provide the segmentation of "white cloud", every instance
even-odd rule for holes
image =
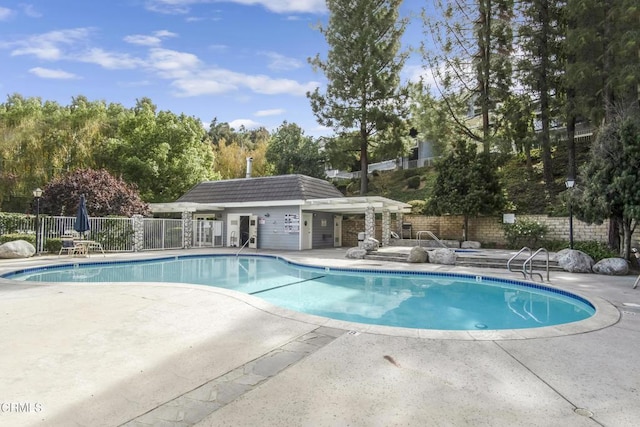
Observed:
[[[74,59],[81,62],[91,63],[99,65],[104,68],[109,69],[132,69],[145,64],[141,59],[132,56],[128,54],[124,54],[116,52],[109,52],[99,48],[92,48],[87,51],[77,55],[69,59]]]
[[[260,117],[270,116],[281,115],[285,113],[285,109],[270,109],[268,110],[260,110],[254,113],[255,116]]]
[[[79,77],[74,74],[62,70],[56,69],[49,69],[40,67],[30,68],[29,72],[37,76],[42,78],[53,79],[75,79]]]
[[[133,44],[144,46],[159,46],[162,40],[158,37],[146,35],[131,35],[124,37],[124,41],[128,43]]]
[[[326,11],[325,0],[226,0],[228,1],[245,5],[260,5],[273,12],[280,13],[318,13]]]
[[[297,59],[284,56],[275,52],[263,52],[262,55],[267,56],[271,60],[268,66],[269,69],[279,71],[284,71],[297,69],[302,67],[303,63]]]
[[[150,50],[148,66],[153,70],[159,73],[161,77],[170,79],[177,78],[186,78],[190,76],[192,71],[197,69],[201,63],[197,56],[192,54],[173,50],[158,48],[154,48]]]
[[[126,36],[123,40],[128,43],[145,46],[159,46],[163,39],[171,37],[177,37],[178,34],[165,30],[154,31],[153,35],[144,35],[138,34]]]
[[[259,123],[249,119],[239,119],[229,122],[229,126],[234,129],[237,130],[241,128],[239,127],[243,127],[246,129],[255,129],[263,126],[263,125]]]
[[[40,59],[51,60],[61,59],[64,55],[61,46],[71,46],[77,43],[86,41],[91,31],[89,28],[77,28],[74,29],[54,31],[37,35],[31,36],[25,39],[15,42],[3,44],[16,48],[11,52],[11,56],[32,55]]]
[[[156,37],[163,38],[168,38],[177,37],[178,35],[179,34],[166,30],[158,30],[153,33]]]
[[[294,80],[286,79],[274,79],[264,75],[244,75],[244,85],[257,93],[270,95],[281,94],[287,94],[297,96],[304,96],[309,91],[313,91],[320,84],[316,82],[310,82],[302,84]]]
[[[249,6],[258,5],[276,13],[322,13],[326,11],[325,0],[147,0],[146,5],[147,9],[155,12],[169,14],[186,14],[190,12],[190,6],[197,4],[215,3],[218,2],[235,3]]]
[[[175,95],[181,97],[188,97],[204,95],[212,95],[221,94],[239,89],[231,83],[217,81],[213,79],[187,78],[189,79],[178,79],[172,82],[171,85],[179,90]]]
[[[284,79],[274,79],[265,75],[250,75],[223,69],[213,68],[199,71],[195,74],[179,78],[171,84],[180,90],[176,95],[184,97],[214,94],[218,94],[238,90],[242,88],[246,88],[256,93],[269,95],[284,94],[296,96],[304,96],[306,92],[314,89],[318,86],[317,82],[300,83],[294,80]]]
[[[11,9],[3,7],[0,7],[0,21],[8,20],[14,13]]]

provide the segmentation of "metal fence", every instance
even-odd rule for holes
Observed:
[[[101,243],[105,251],[125,252],[134,250],[133,218],[124,218],[110,217],[89,219],[91,229],[84,233],[82,237],[90,240],[94,240]],[[47,239],[60,239],[62,236],[74,234],[75,217],[67,217],[55,216],[41,218],[40,225],[39,251],[44,250],[47,246]]]
[[[182,220],[176,219],[167,219],[143,218],[143,250],[179,249],[183,247],[183,235]]]
[[[157,250],[180,249],[186,246],[197,247],[220,247],[224,245],[223,234],[223,221],[200,220],[192,220],[191,225],[192,229],[185,233],[182,219],[103,217],[90,217],[90,230],[84,233],[81,237],[101,243],[104,250],[111,252],[132,252],[138,250]],[[50,240],[78,234],[74,230],[76,217],[52,216],[39,216],[38,252],[48,251],[50,247]],[[7,230],[0,229],[0,235],[14,233],[36,235],[36,222],[34,217],[26,217],[10,223]],[[185,246],[185,238],[189,240],[189,244]]]

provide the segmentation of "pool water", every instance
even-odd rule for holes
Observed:
[[[518,329],[557,325],[586,319],[595,313],[593,306],[582,298],[553,288],[522,282],[478,276],[416,272],[363,271],[307,267],[269,256],[214,256],[175,257],[153,260],[72,265],[33,269],[10,273],[2,276],[14,280],[44,282],[173,282],[220,287],[254,295],[278,306],[301,312],[342,320],[370,324],[411,328],[451,330]]]

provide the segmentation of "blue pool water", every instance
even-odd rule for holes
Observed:
[[[376,270],[358,271],[353,270],[307,267],[269,256],[214,256],[175,257],[153,260],[70,265],[24,270],[3,275],[12,280],[44,282],[173,282],[212,286],[230,289],[254,295],[279,306],[297,311],[336,319],[369,324],[427,329],[457,330],[510,329],[533,328],[567,323],[586,319],[595,313],[594,307],[583,298],[545,286],[510,280],[495,279],[482,276],[417,272],[393,272]]]

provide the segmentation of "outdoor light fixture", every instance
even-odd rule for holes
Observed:
[[[568,203],[569,213],[569,237],[570,249],[574,249],[573,238],[573,221],[572,204],[571,195],[569,195]],[[575,186],[575,180],[572,178],[568,178],[565,183],[567,189],[570,190]]]
[[[36,254],[39,250],[39,240],[40,231],[39,220],[40,200],[43,192],[41,188],[37,188],[33,191],[33,195],[36,201],[36,207],[35,230],[36,234],[35,238],[35,242]]]

